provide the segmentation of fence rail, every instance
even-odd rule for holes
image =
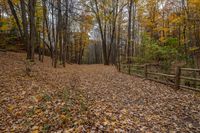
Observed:
[[[200,72],[200,69],[187,68],[181,68],[181,70],[188,71],[193,71]]]
[[[161,73],[148,72],[147,73],[147,74],[154,75],[162,76],[166,77],[175,78],[175,75],[172,75]]]
[[[131,75],[135,75],[150,80],[164,84],[173,86],[178,89],[180,88],[184,88],[192,90],[200,91],[200,88],[197,87],[196,82],[200,83],[200,78],[197,78],[197,74],[200,74],[200,69],[188,68],[182,68],[178,67],[176,68],[174,73],[172,74],[163,73],[159,72],[154,72],[149,69],[149,66],[159,66],[156,64],[152,64],[138,65],[134,65],[122,64],[120,69],[118,69],[122,71],[121,72],[127,73]],[[186,80],[194,82],[194,86],[190,86],[184,85],[181,83],[182,80]],[[193,75],[187,77],[183,75],[182,76],[183,72],[193,72]],[[160,79],[163,79],[159,77],[164,77],[168,79],[169,80],[170,78],[170,82],[168,82]],[[157,76],[160,78],[158,79],[152,78],[152,76]]]

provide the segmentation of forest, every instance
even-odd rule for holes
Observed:
[[[104,63],[105,65],[121,63],[132,63],[136,64],[147,63],[162,63],[169,67],[178,63],[195,68],[199,68],[199,41],[200,37],[199,32],[200,29],[199,24],[200,14],[199,16],[200,4],[198,0],[139,0],[105,0],[100,2],[95,0],[60,0],[56,1],[52,0],[39,0],[35,1],[17,0],[1,0],[1,8],[0,12],[1,24],[0,28],[1,32],[1,36],[6,35],[6,39],[3,39],[2,46],[14,39],[19,39],[24,48],[27,52],[27,59],[34,60],[34,53],[39,53],[39,60],[43,60],[44,55],[49,55],[52,59],[55,68],[58,61],[65,66],[65,62],[81,64],[95,64]]]
[[[200,89],[200,0],[0,0],[0,132],[31,132],[35,133],[46,132],[58,133],[83,132],[114,132],[118,133],[135,132],[149,133],[158,132],[168,132],[172,133],[181,132],[200,132],[200,97],[199,93]]]

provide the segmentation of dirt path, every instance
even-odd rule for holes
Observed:
[[[200,132],[200,94],[195,92],[181,90],[176,92],[171,88],[164,85],[120,73],[112,66],[94,65],[68,65],[65,69],[60,66],[56,69],[52,68],[50,59],[45,59],[45,63],[36,62],[31,68],[30,77],[25,73],[25,54],[8,53],[6,54],[0,53],[0,131],[5,132],[61,132],[148,132]]]

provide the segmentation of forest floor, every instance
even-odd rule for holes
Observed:
[[[4,53],[0,53],[0,132],[31,132],[35,133],[42,132],[55,132],[59,133],[66,132],[117,132],[168,132],[172,133],[181,132],[200,132],[200,93],[191,91],[182,90],[176,91],[169,87],[161,84],[120,73],[112,66],[94,65],[68,65],[64,69],[61,65],[55,70],[51,65],[51,60],[46,56],[44,63],[37,62],[31,65],[31,72],[27,75],[25,64],[25,54],[8,52]]]

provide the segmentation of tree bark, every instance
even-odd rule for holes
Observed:
[[[130,52],[131,38],[131,26],[132,14],[132,10],[133,0],[130,0],[129,7],[129,11],[128,26],[128,33],[127,40],[128,38],[127,43],[127,61],[129,68],[128,66],[128,71],[130,75],[130,65],[131,61],[130,56]]]
[[[27,55],[27,59],[30,59],[31,57],[30,52],[31,54],[30,49],[29,37],[28,28],[28,23],[26,13],[26,8],[25,1],[24,0],[20,0],[21,10],[22,21],[23,29],[23,40],[25,47],[26,45]]]
[[[16,11],[13,4],[11,0],[9,0],[7,1],[10,8],[12,14],[16,22],[17,26],[19,30],[20,36],[23,37],[23,33],[22,30],[19,19],[17,15]]]
[[[28,7],[29,5],[29,16],[30,30],[30,46],[31,58],[30,58],[33,62],[34,60],[34,53],[36,41],[36,32],[35,17],[35,12],[36,0],[29,0]]]

